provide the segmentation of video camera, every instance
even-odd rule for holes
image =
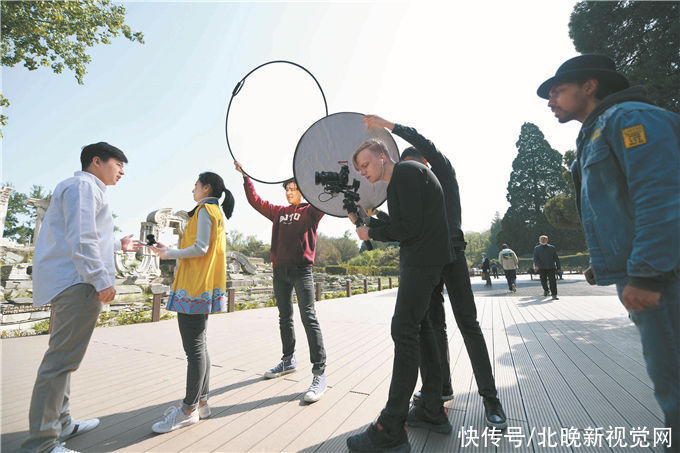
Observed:
[[[315,172],[315,185],[324,185],[324,193],[331,196],[331,198],[340,193],[344,193],[343,204],[343,208],[349,213],[354,213],[357,219],[355,225],[358,227],[366,225],[365,224],[358,212],[357,202],[361,199],[358,191],[360,184],[359,180],[353,179],[351,186],[349,183],[349,172],[348,161],[337,161],[341,166],[340,172],[320,171]],[[370,241],[364,241],[367,250],[372,250],[373,247]]]

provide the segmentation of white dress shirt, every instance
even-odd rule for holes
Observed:
[[[90,283],[98,292],[115,284],[114,248],[120,249],[120,240],[114,245],[112,214],[105,194],[106,185],[93,174],[78,170],[73,176],[59,183],[55,188],[36,243],[33,265],[33,305],[38,306],[45,305],[65,289],[79,283]]]

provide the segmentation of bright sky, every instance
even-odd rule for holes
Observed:
[[[3,130],[1,182],[12,182],[17,190],[27,192],[34,183],[50,189],[78,169],[81,146],[103,140],[123,149],[130,161],[124,178],[108,192],[113,211],[120,216],[116,223],[126,233],[139,234],[140,224],[151,211],[166,207],[189,210],[194,206],[191,191],[198,174],[209,169],[222,175],[236,198],[236,210],[227,227],[269,242],[271,223],[248,206],[225,141],[225,112],[234,85],[251,70],[264,62],[281,59],[295,61],[311,71],[324,89],[330,113],[346,111],[377,114],[389,120],[416,128],[451,159],[461,186],[463,230],[486,231],[496,211],[503,215],[508,206],[505,195],[522,123],[537,123],[552,146],[562,153],[573,148],[580,123],[559,125],[535,91],[539,84],[552,75],[563,61],[577,54],[568,35],[568,21],[575,1],[540,1],[428,2],[174,3],[126,2],[128,25],[145,34],[144,46],[121,38],[90,49],[91,59],[83,86],[78,85],[72,73],[54,74],[48,69],[2,68],[3,95],[11,101],[8,126]],[[273,150],[259,145],[261,138],[278,136],[269,116],[265,121],[246,121],[239,137],[239,146],[253,146],[247,152],[257,162],[277,162],[288,169],[292,163]],[[320,224],[321,233],[338,237],[351,226],[347,220],[327,217]],[[260,196],[280,205],[286,203],[282,186],[255,184]],[[277,126],[309,114],[305,103],[292,103]]]

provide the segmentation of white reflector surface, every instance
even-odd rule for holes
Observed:
[[[226,130],[229,148],[234,158],[240,162],[244,170],[253,178],[265,183],[278,183],[293,176],[292,163],[297,143],[302,135],[310,125],[327,114],[327,109],[323,93],[311,74],[295,64],[286,62],[270,62],[259,67],[246,76],[238,93],[232,97],[228,111]]]

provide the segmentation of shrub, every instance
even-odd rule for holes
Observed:
[[[326,266],[326,273],[330,275],[347,275],[347,270],[346,266],[334,265],[328,265],[330,266]]]

